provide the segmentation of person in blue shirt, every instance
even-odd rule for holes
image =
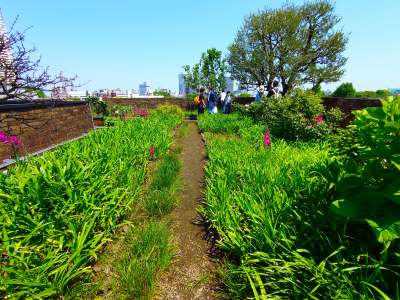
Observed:
[[[264,87],[265,86],[261,85],[258,90],[256,95],[255,100],[256,102],[260,102],[264,95]]]
[[[208,105],[208,112],[212,114],[215,113],[217,113],[217,106],[218,98],[212,87],[209,88]]]

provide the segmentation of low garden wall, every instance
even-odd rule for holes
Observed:
[[[185,110],[191,110],[195,108],[192,102],[187,100],[186,98],[173,98],[169,99],[161,98],[102,98],[108,105],[120,105],[131,106],[136,109],[154,109],[160,105],[167,104],[171,104],[176,105],[180,107]]]
[[[89,105],[84,101],[67,101],[41,100],[39,101],[9,101],[0,104],[0,130],[8,135],[15,135],[22,141],[22,145],[18,147],[18,155],[24,155],[42,150],[57,144],[79,137],[93,129],[93,122]],[[6,143],[0,143],[0,164],[6,159],[12,158],[14,151],[13,146]]]

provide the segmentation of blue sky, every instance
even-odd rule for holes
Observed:
[[[0,0],[0,6],[7,24],[9,24],[19,15],[17,29],[33,26],[27,33],[27,44],[37,48],[37,53],[42,56],[42,65],[50,66],[53,71],[63,71],[68,75],[78,75],[81,82],[90,82],[82,89],[115,88],[138,88],[139,82],[148,81],[154,88],[163,87],[178,90],[178,75],[185,64],[193,64],[198,61],[202,52],[211,47],[215,47],[225,52],[243,21],[244,16],[266,7],[278,7],[287,1],[281,0],[148,0],[144,1],[126,0],[73,0],[65,1],[43,0]],[[342,18],[341,26],[345,32],[349,33],[349,41],[346,52],[349,60],[346,66],[346,73],[340,82],[352,81],[358,90],[400,87],[400,40],[399,36],[400,20],[400,0],[336,0],[336,14]],[[325,87],[332,90],[341,82]]]

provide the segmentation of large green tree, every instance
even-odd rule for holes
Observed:
[[[226,86],[226,80],[225,80],[227,69],[226,59],[222,57],[222,52],[212,47],[202,54],[200,61],[192,67],[187,65],[183,67],[185,72],[184,77],[186,85],[190,88],[196,90],[201,87],[212,87],[218,91],[222,91]]]
[[[343,67],[347,60],[343,55],[347,41],[347,37],[341,30],[336,28],[340,20],[333,12],[334,8],[330,2],[325,0],[307,2],[300,6],[289,4],[277,9],[268,9],[251,15],[245,19],[244,24],[238,32],[234,41],[230,46],[228,60],[232,77],[238,80],[243,84],[248,86],[263,85],[270,86],[273,80],[277,79],[281,82],[284,94],[297,87],[306,84],[310,84],[314,87],[324,82],[333,82],[338,80],[344,73]]]

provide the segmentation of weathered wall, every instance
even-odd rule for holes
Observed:
[[[380,99],[376,98],[351,98],[329,97],[323,97],[323,103],[324,107],[328,110],[332,108],[339,108],[344,114],[343,119],[340,126],[345,126],[349,124],[354,118],[352,111],[357,110],[361,110],[365,108],[372,107],[381,107],[382,105]]]
[[[0,130],[7,134],[16,135],[22,140],[22,146],[18,149],[19,155],[24,155],[38,151],[59,143],[78,137],[88,132],[93,129],[93,121],[88,103],[81,101],[43,101],[23,102],[11,101],[6,104],[0,104]],[[13,149],[11,145],[0,143],[0,163],[5,159],[11,158],[13,154]]]
[[[109,105],[126,105],[141,109],[154,109],[160,105],[167,104],[171,104],[176,105],[180,107],[185,110],[189,110],[194,109],[193,103],[184,98],[174,98],[170,99],[156,98],[104,98],[103,100]]]

